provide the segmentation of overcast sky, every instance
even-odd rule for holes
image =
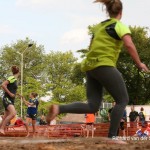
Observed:
[[[79,49],[87,48],[89,43],[89,37],[87,33],[87,29],[88,25],[91,25],[99,22],[107,18],[107,15],[102,10],[102,6],[97,3],[92,3],[92,0],[0,0],[0,47],[15,42],[20,39],[24,40],[27,36],[28,37],[40,45],[43,44],[47,53],[51,50],[58,50],[65,51],[72,50],[73,52]],[[150,12],[150,0],[122,0],[124,6],[122,22],[128,25],[144,26],[150,28],[150,20],[149,16]]]

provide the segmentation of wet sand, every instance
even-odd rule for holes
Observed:
[[[40,138],[35,138],[15,137],[0,137],[0,150],[99,150],[103,149],[108,150],[149,150],[150,148],[150,140],[148,139],[126,139],[127,145],[119,144],[115,144],[111,143],[104,139],[100,137],[91,138],[74,138],[62,139],[54,138],[56,139]]]

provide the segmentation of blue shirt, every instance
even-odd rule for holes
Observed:
[[[39,103],[37,99],[31,99],[30,98],[29,103],[33,103],[35,105],[28,105],[27,114],[37,114],[38,106]]]

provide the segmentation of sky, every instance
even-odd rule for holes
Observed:
[[[62,51],[64,52],[70,50],[76,55],[76,50],[88,47],[90,38],[88,34],[87,26],[95,24],[104,20],[108,17],[104,11],[102,11],[102,5],[98,3],[93,3],[93,0],[0,0],[0,48],[7,44],[10,45],[18,40],[25,40],[26,37],[28,37],[34,41],[39,45],[44,45],[45,51],[48,54],[51,50],[56,51]],[[127,25],[135,26],[148,27],[150,28],[150,18],[148,17],[150,13],[150,0],[122,0],[124,8],[123,11],[123,16],[121,21]]]

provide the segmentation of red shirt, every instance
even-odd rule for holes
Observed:
[[[25,124],[24,123],[21,119],[17,119],[15,123],[15,125],[21,126]]]

